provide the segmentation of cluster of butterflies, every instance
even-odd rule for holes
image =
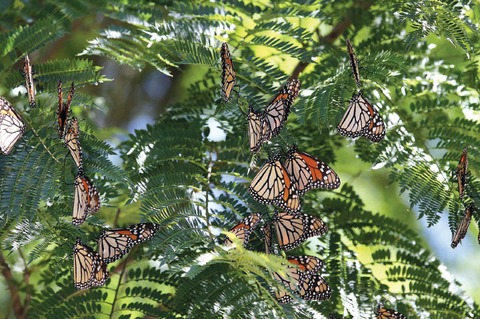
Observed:
[[[328,284],[323,277],[318,274],[323,266],[323,260],[313,256],[304,255],[302,256],[287,256],[287,260],[289,264],[287,273],[283,276],[275,271],[272,275],[274,279],[285,287],[274,290],[275,297],[279,303],[287,303],[293,301],[293,297],[289,295],[289,290],[304,300],[325,300],[331,297],[331,290]],[[323,235],[327,230],[326,225],[319,219],[312,216],[304,215],[293,216],[286,213],[280,213],[276,212],[272,222],[276,230],[277,237],[280,249],[289,250],[295,248],[303,241],[309,237]],[[254,213],[244,219],[238,224],[229,230],[246,246],[253,231],[262,219],[261,213]],[[272,232],[270,223],[266,223],[262,229],[265,247],[265,251],[268,255],[272,250]],[[223,243],[230,246],[233,242],[227,237]]]
[[[83,159],[83,155],[79,137],[80,132],[78,119],[75,117],[69,118],[71,104],[74,94],[75,88],[72,81],[66,103],[63,99],[62,82],[59,80],[57,89],[58,97],[58,110],[57,114],[58,128],[58,132],[59,138],[63,141],[76,165],[77,169],[74,185],[74,201],[72,223],[77,226],[81,225],[85,220],[88,215],[93,214],[99,211],[101,203],[99,193],[89,178],[84,174]]]
[[[373,142],[380,142],[385,137],[386,131],[385,124],[380,114],[375,108],[366,98],[361,90],[361,83],[357,59],[350,41],[347,38],[347,48],[353,73],[358,90],[353,94],[348,107],[337,127],[338,134],[353,138],[364,137]],[[295,98],[299,95],[300,81],[297,79],[290,79],[283,87],[268,105],[261,111],[256,111],[250,104],[247,118],[248,120],[249,132],[250,150],[253,152],[258,152],[262,145],[278,135],[286,122]],[[227,43],[223,43],[221,47],[222,74],[221,83],[221,94],[224,101],[228,101],[233,91],[234,93],[236,82],[236,73]]]
[[[383,304],[379,303],[377,307],[376,312],[375,310],[376,319],[407,319],[407,317],[393,309],[389,309],[385,308]],[[335,316],[330,314],[329,319],[340,319]],[[342,318],[345,319],[347,318]]]
[[[144,223],[123,228],[104,230],[98,241],[98,252],[77,240],[73,248],[74,267],[73,272],[75,287],[82,289],[103,285],[108,278],[107,263],[112,262],[125,255],[132,247],[153,237],[159,229],[159,225],[150,223]],[[71,103],[73,99],[75,88],[72,82],[66,102],[63,101],[62,81],[59,81],[57,89],[58,99],[58,109],[57,116],[59,137],[67,148],[76,165],[77,169],[74,186],[74,203],[72,221],[73,225],[79,226],[84,222],[88,215],[96,213],[100,208],[100,197],[97,190],[89,178],[84,174],[83,155],[79,137],[80,133],[79,124],[77,117],[69,118]],[[9,102],[4,98],[0,96],[0,150],[7,155],[12,151],[16,143],[24,134],[26,125],[20,116]],[[36,107],[33,68],[27,54],[24,60],[24,67],[22,73],[25,79],[29,105],[32,109]]]
[[[457,177],[459,197],[465,207],[464,215],[455,232],[453,235],[451,245],[452,248],[456,248],[457,246],[466,235],[472,218],[473,213],[475,212],[476,208],[475,204],[471,201],[468,200],[467,187],[468,160],[467,148],[466,146],[463,151],[458,164],[456,173]],[[480,245],[480,231],[478,235],[478,241]]]
[[[283,250],[290,250],[295,248],[311,237],[324,235],[328,229],[325,223],[319,218],[300,212],[301,207],[300,196],[312,189],[319,188],[331,190],[340,187],[340,180],[337,174],[326,163],[307,153],[299,150],[294,144],[284,155],[283,164],[281,153],[271,155],[252,180],[248,190],[252,197],[260,203],[279,207],[282,211],[275,211],[271,222],[265,223],[262,229],[266,253],[270,253],[272,249],[272,225],[275,230],[278,247]],[[313,256],[287,256],[289,272],[283,276],[278,273],[273,272],[273,278],[287,288],[275,290],[275,296],[279,303],[286,303],[294,300],[288,291],[292,292],[304,300],[325,300],[331,296],[331,289],[323,277],[318,274],[324,263],[318,258]],[[295,78],[286,83],[272,100],[262,111],[256,111],[251,105],[247,114],[250,148],[251,152],[258,152],[262,145],[269,141],[280,133],[287,119],[294,101],[300,91],[300,81]],[[224,42],[221,48],[222,72],[222,98],[227,101],[235,87],[236,75],[227,45]],[[246,244],[252,231],[263,218],[258,212],[245,218],[229,230]],[[231,243],[230,239],[226,238],[225,244]]]
[[[122,257],[129,252],[131,248],[139,244],[152,238],[159,229],[159,225],[151,223],[142,223],[123,228],[104,230],[98,240],[98,253],[90,247],[81,243],[78,237],[73,249],[74,266],[73,270],[74,284],[77,289],[84,289],[101,286],[105,283],[108,278],[107,264],[116,260]]]

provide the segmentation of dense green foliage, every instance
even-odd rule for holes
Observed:
[[[390,185],[400,185],[398,196],[406,192],[412,207],[431,225],[446,217],[453,232],[464,211],[452,175],[464,146],[469,146],[470,166],[467,201],[480,205],[479,165],[480,139],[478,120],[479,69],[478,64],[480,10],[469,1],[313,1],[115,1],[111,0],[35,1],[12,1],[0,7],[0,92],[18,109],[27,124],[27,133],[10,156],[0,156],[0,268],[12,301],[2,306],[11,318],[138,318],[328,318],[328,314],[344,314],[348,318],[371,318],[379,300],[410,318],[480,318],[480,307],[461,291],[431,252],[422,246],[420,236],[406,224],[387,216],[388,212],[376,213],[349,180],[349,161],[338,156],[358,157],[369,167],[380,168],[390,175]],[[221,230],[230,229],[239,219],[257,210],[268,220],[275,208],[256,203],[247,192],[248,183],[270,153],[287,149],[292,143],[330,164],[342,177],[342,187],[335,191],[312,191],[302,197],[303,212],[322,218],[329,225],[328,233],[301,246],[294,253],[316,255],[327,263],[322,272],[333,291],[330,301],[306,302],[299,299],[288,305],[279,305],[269,290],[277,285],[270,273],[283,267],[280,258],[263,254],[260,230],[253,235],[249,247],[225,250],[218,239]],[[114,145],[103,141],[114,134],[97,128],[91,112],[107,113],[107,106],[86,88],[108,81],[97,62],[101,56],[140,70],[154,68],[165,74],[194,73],[157,121]],[[102,228],[149,221],[162,225],[157,237],[133,250],[129,256],[109,265],[111,278],[104,287],[77,292],[72,283],[72,247],[77,237],[93,246]],[[86,172],[101,193],[102,209],[78,228],[71,224],[75,168],[56,132],[57,79],[77,85],[72,112],[80,118]],[[382,114],[387,126],[387,138],[376,145],[362,138],[353,142],[337,134],[335,129],[355,88],[344,39],[352,40],[359,60],[364,92]],[[249,150],[245,112],[250,103],[260,110],[289,77],[298,77],[303,85],[285,129],[253,158]],[[230,45],[241,96],[224,103],[220,97],[219,47],[225,40]],[[11,90],[24,84],[19,68],[27,51],[43,58],[32,58],[37,82],[37,108],[29,109],[26,94]],[[60,43],[68,36],[88,37],[78,58]],[[210,138],[212,118],[226,134],[226,140],[214,141]],[[373,187],[379,198],[390,194],[384,185]],[[441,235],[446,249],[450,249],[450,234]],[[51,59],[53,49],[62,52]],[[363,174],[375,174],[368,167]],[[339,159],[347,164],[334,165]],[[115,113],[116,105],[107,105]]]

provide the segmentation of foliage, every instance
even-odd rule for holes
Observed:
[[[344,313],[353,318],[372,318],[377,302],[385,302],[410,318],[479,318],[480,307],[461,291],[432,253],[421,245],[421,238],[408,226],[390,217],[373,212],[335,164],[339,150],[351,143],[334,132],[355,87],[344,43],[350,37],[359,58],[364,94],[377,106],[387,125],[387,138],[376,145],[362,139],[354,141],[354,156],[389,173],[390,182],[408,195],[411,206],[432,226],[447,215],[453,232],[463,211],[452,175],[464,146],[469,146],[470,168],[467,198],[480,208],[477,179],[480,138],[477,117],[472,116],[478,109],[478,8],[468,1],[321,1],[168,1],[146,2],[77,0],[73,1],[14,2],[2,12],[0,44],[1,93],[19,110],[29,130],[10,156],[0,156],[0,235],[2,239],[0,266],[12,299],[10,312],[18,318],[140,317],[157,318],[318,318],[327,318],[332,313]],[[268,221],[274,209],[255,202],[247,192],[248,183],[269,154],[288,148],[292,142],[330,164],[342,177],[342,188],[333,192],[313,191],[302,198],[303,212],[322,218],[330,229],[324,237],[313,239],[293,252],[313,254],[325,260],[323,274],[334,291],[330,301],[306,302],[299,299],[288,305],[279,305],[269,290],[277,285],[270,273],[284,267],[279,257],[264,254],[259,229],[247,248],[224,249],[220,234],[248,214],[259,210]],[[133,133],[119,145],[106,144],[88,115],[96,108],[106,113],[101,101],[81,87],[108,82],[96,60],[101,56],[140,70],[151,67],[167,75],[195,68],[202,76],[191,80],[156,123]],[[122,260],[108,266],[112,277],[104,287],[79,292],[72,286],[72,247],[77,237],[92,244],[103,228],[147,220],[162,225],[158,235]],[[79,228],[71,224],[75,168],[56,132],[54,120],[58,78],[65,83],[75,82],[78,88],[73,103],[73,113],[87,117],[81,124],[86,173],[100,191],[103,209]],[[260,109],[289,77],[299,77],[303,87],[283,132],[254,157],[249,153],[245,112],[249,103]],[[75,26],[92,20],[91,12],[101,15],[102,22],[94,27],[81,50],[81,58],[65,57],[49,59],[48,51],[58,48],[63,36],[76,33]],[[228,41],[237,73],[240,95],[225,103],[220,98],[219,46]],[[37,109],[29,109],[24,91],[11,90],[24,84],[18,69],[25,54],[38,50],[47,61],[34,63],[37,83]],[[212,137],[212,118],[227,135],[225,140],[217,141]],[[22,271],[15,266],[23,261]]]

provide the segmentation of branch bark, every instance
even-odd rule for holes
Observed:
[[[25,309],[22,304],[21,301],[17,285],[15,283],[12,272],[9,266],[4,258],[3,254],[0,251],[0,264],[1,272],[5,279],[8,287],[10,291],[12,302],[12,307],[14,312],[17,319],[26,319]]]

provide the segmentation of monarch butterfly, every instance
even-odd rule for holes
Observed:
[[[354,77],[357,87],[361,87],[360,77],[359,73],[358,62],[356,57],[352,46],[349,40],[350,39],[346,39],[347,50],[349,55],[351,67],[352,67]]]
[[[385,125],[379,113],[368,100],[364,97],[362,92],[358,92],[360,93],[354,94],[346,111],[337,127],[337,130],[341,135],[354,138],[362,136],[373,142],[380,142],[385,136]]]
[[[337,174],[325,163],[307,153],[298,151],[297,147],[295,145],[287,152],[287,158],[284,165],[292,181],[295,185],[299,195],[303,195],[309,190],[314,188],[335,189],[340,186],[340,180]]]
[[[80,239],[77,238],[76,244],[74,245],[73,250],[74,266],[73,270],[74,284],[77,289],[86,289],[92,287],[100,286],[104,284],[108,278],[107,264],[102,260],[98,253],[88,246],[81,243]]]
[[[261,231],[263,236],[264,243],[265,249],[265,253],[268,254],[270,253],[272,245],[272,236],[271,223],[266,223],[262,229]]]
[[[296,97],[298,96],[300,87],[300,81],[297,79],[289,80],[274,98],[267,106],[263,112],[262,117],[261,143],[268,141],[279,134],[283,127],[286,121],[290,111],[290,109]]]
[[[242,242],[245,247],[248,242],[251,234],[253,230],[261,219],[261,214],[255,213],[246,217],[239,223],[228,231],[234,233],[237,238]],[[228,237],[224,240],[224,244],[229,245],[233,243]]]
[[[15,110],[11,104],[4,98],[0,96],[0,148],[2,152],[7,156],[12,150],[17,141],[21,138],[25,131],[25,125],[21,117]]]
[[[23,73],[25,78],[26,86],[29,102],[30,107],[34,108],[36,107],[35,96],[35,88],[33,78],[33,69],[30,63],[30,61],[27,53],[25,56],[24,63],[24,68]]]
[[[298,267],[289,266],[286,277],[282,277],[278,272],[274,272],[274,278],[296,294],[301,298],[307,300],[327,300],[331,295],[331,289],[324,279],[317,273],[324,263],[318,258],[311,256],[299,256],[295,257],[287,257],[288,262]],[[293,300],[286,290],[281,289],[275,292],[275,297],[279,303],[287,303]]]
[[[460,158],[460,160],[457,166],[457,176],[458,186],[459,196],[461,200],[463,198],[466,186],[466,178],[468,166],[468,160],[467,147],[465,147]]]
[[[328,231],[328,227],[321,219],[305,214],[298,213],[294,214],[289,214],[285,212],[275,212],[273,218],[273,222],[277,235],[277,239],[280,249],[289,250],[296,248],[298,246],[308,238],[315,236],[320,236],[324,234]]]
[[[456,247],[466,235],[469,226],[471,221],[473,210],[474,208],[472,203],[471,205],[467,206],[464,213],[464,216],[457,229],[452,239],[451,246],[452,248],[456,248]]]
[[[98,249],[99,255],[107,264],[122,257],[129,252],[131,248],[138,244],[151,239],[159,229],[159,225],[151,223],[142,223],[123,228],[104,230],[98,240]]]
[[[247,119],[249,127],[249,131],[250,151],[257,152],[260,148],[264,141],[264,127],[262,124],[262,114],[254,110],[252,106],[249,106],[249,111]]]
[[[73,81],[71,85],[66,104],[63,101],[62,84],[61,80],[59,80],[57,89],[58,93],[58,101],[59,105],[57,117],[58,125],[59,138],[62,139],[64,138],[66,124],[70,111],[70,107],[73,96],[75,90]]]
[[[88,215],[98,212],[100,205],[99,193],[88,177],[86,177],[81,171],[77,174],[75,182],[74,203],[72,223],[77,226],[83,223]]]
[[[279,154],[270,157],[252,180],[249,188],[249,192],[255,200],[263,204],[271,204],[279,206],[288,212],[295,212],[300,210],[300,200],[294,184],[292,183],[288,173],[279,160]]]
[[[223,43],[221,47],[221,51],[222,73],[222,77],[221,86],[222,84],[221,93],[224,101],[228,101],[230,95],[234,88],[236,81],[236,74],[235,70],[233,66],[233,62],[231,58],[229,49],[227,43]]]
[[[69,121],[68,126],[67,124],[67,129],[64,140],[65,144],[69,150],[72,157],[79,171],[83,173],[83,165],[82,161],[83,159],[81,145],[79,139],[79,126],[78,121],[76,117],[72,117]]]
[[[378,319],[407,319],[407,317],[396,311],[391,309],[387,309],[381,304],[379,304],[375,313],[377,318]]]

